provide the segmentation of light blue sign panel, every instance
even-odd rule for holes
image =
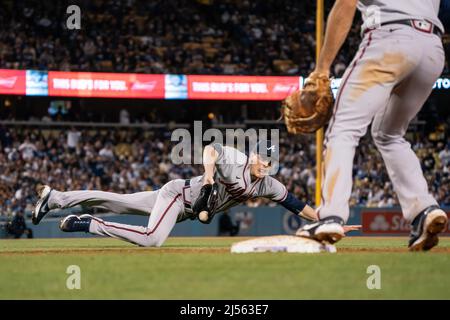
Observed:
[[[26,95],[33,96],[48,96],[48,75],[47,71],[26,70]]]

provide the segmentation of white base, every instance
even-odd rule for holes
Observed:
[[[262,237],[234,243],[231,248],[231,253],[248,253],[271,252],[303,253],[314,253],[327,252],[334,253],[337,251],[335,245],[323,244],[314,240],[309,239],[296,236],[281,235],[279,236],[274,236]]]

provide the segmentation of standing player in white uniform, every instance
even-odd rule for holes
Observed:
[[[332,63],[345,40],[350,29],[356,9],[361,11],[364,22],[362,29],[363,40],[355,57],[344,74],[334,107],[334,112],[325,135],[324,174],[322,189],[322,206],[318,208],[319,222],[303,227],[298,234],[321,241],[337,242],[344,234],[343,225],[349,216],[349,199],[352,187],[352,167],[356,147],[372,122],[371,132],[375,143],[382,156],[395,191],[398,196],[404,218],[411,222],[412,231],[409,246],[410,250],[429,250],[438,243],[438,234],[445,230],[448,218],[429,192],[417,157],[404,137],[410,122],[419,111],[431,92],[433,85],[443,70],[445,58],[442,42],[443,26],[438,17],[440,0],[337,0],[328,18],[324,43],[315,71],[328,75]]]
[[[279,203],[292,212],[310,221],[317,221],[317,215],[313,209],[299,200],[289,193],[284,185],[268,174],[278,160],[276,147],[263,140],[257,146],[249,157],[236,149],[216,144],[205,147],[203,158],[205,174],[188,180],[180,179],[172,180],[156,191],[142,192],[131,194],[118,194],[100,191],[74,191],[62,192],[52,189],[45,185],[39,193],[39,199],[33,212],[33,223],[38,224],[45,215],[53,209],[70,208],[78,205],[106,209],[112,212],[122,214],[130,214],[150,216],[147,227],[108,222],[90,215],[69,215],[61,221],[60,228],[66,232],[89,232],[93,234],[117,238],[143,246],[161,246],[167,238],[177,222],[198,218],[192,211],[192,203],[198,198],[202,185],[217,183],[218,187],[218,204],[215,212],[221,212],[252,198],[263,197]],[[346,231],[358,229],[354,226],[347,226]]]

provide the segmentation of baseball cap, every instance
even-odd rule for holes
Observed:
[[[278,171],[279,163],[279,145],[273,141],[264,139],[258,141],[258,142],[251,151],[251,152],[256,154],[265,161],[269,161],[271,166],[270,174],[274,174]]]

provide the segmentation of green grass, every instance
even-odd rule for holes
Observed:
[[[0,240],[0,299],[206,299],[450,299],[450,238],[442,239],[438,250],[427,253],[412,253],[406,252],[406,238],[354,238],[346,238],[338,244],[338,254],[289,254],[285,253],[231,254],[228,249],[237,238],[170,238],[162,248],[141,248],[113,239],[62,239]],[[81,269],[81,290],[69,290],[66,286],[66,270],[69,265],[78,265]],[[381,290],[369,290],[365,284],[369,276],[366,272],[368,265],[378,265],[381,269]]]

